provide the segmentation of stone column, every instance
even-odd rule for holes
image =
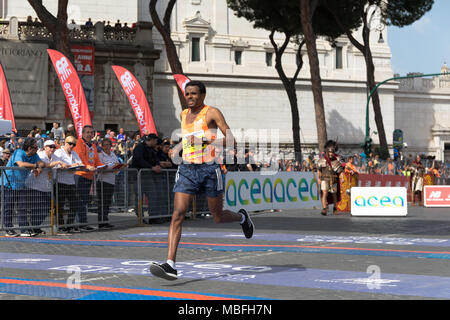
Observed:
[[[136,25],[137,30],[136,31],[136,35],[134,41],[134,45],[140,45],[150,47],[148,46],[153,47],[152,35],[152,31],[153,23],[149,22],[137,22]]]
[[[18,40],[19,39],[18,30],[18,19],[15,17],[11,17],[9,24],[8,35],[8,39],[14,40]]]

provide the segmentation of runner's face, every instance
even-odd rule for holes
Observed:
[[[185,95],[187,104],[189,108],[193,108],[202,106],[205,98],[205,94],[201,94],[200,92],[200,88],[196,86],[187,86],[185,90]]]

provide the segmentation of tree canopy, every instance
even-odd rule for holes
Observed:
[[[238,17],[243,17],[249,21],[254,23],[254,27],[287,34],[292,35],[302,35],[302,26],[300,14],[300,2],[289,0],[227,0],[229,7],[235,12]],[[344,34],[339,28],[330,12],[322,5],[322,1],[319,1],[313,16],[313,28],[316,36],[324,36],[331,39],[334,39]],[[356,29],[361,25],[361,21],[353,15],[347,15],[341,17],[347,27],[351,29]],[[346,14],[348,12],[342,11]]]

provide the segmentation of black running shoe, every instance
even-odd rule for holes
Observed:
[[[32,231],[37,235],[45,235],[46,233],[45,231],[39,228],[37,229],[33,229]]]
[[[153,262],[150,266],[150,271],[154,276],[162,278],[168,280],[177,280],[178,278],[177,274],[177,270],[172,268],[168,263],[160,264]]]
[[[245,216],[245,220],[244,221],[241,225],[243,230],[243,232],[246,238],[249,239],[253,236],[254,228],[253,222],[245,209],[240,209],[239,212]]]
[[[96,230],[92,227],[88,226],[83,226],[79,227],[79,230],[82,232],[90,232]]]
[[[17,233],[13,230],[7,230],[5,236],[8,237],[17,237],[20,235]]]

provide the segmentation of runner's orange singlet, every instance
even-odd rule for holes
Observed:
[[[188,163],[197,164],[207,163],[214,161],[215,155],[215,149],[213,145],[208,145],[199,143],[193,144],[193,137],[194,137],[200,140],[205,138],[209,141],[216,139],[215,134],[211,132],[207,125],[206,116],[209,106],[205,105],[202,110],[201,110],[192,123],[186,123],[187,115],[191,112],[189,108],[182,111],[181,118],[182,139],[183,147],[183,160]]]

